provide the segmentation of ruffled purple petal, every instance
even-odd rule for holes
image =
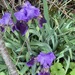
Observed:
[[[37,61],[41,63],[40,64],[44,67],[42,68],[49,68],[50,67],[52,63],[55,58],[55,56],[53,52],[45,53],[41,52],[37,57]]]
[[[26,35],[24,34],[26,33],[28,29],[28,25],[24,22],[17,21],[16,26],[16,30],[18,30],[22,35]]]
[[[27,61],[27,65],[30,67],[32,67],[34,65],[35,61],[35,59],[33,57],[28,63]]]
[[[33,6],[27,1],[27,3],[26,1],[24,5],[23,5],[21,10],[17,12],[14,13],[15,16],[17,20],[22,20],[27,22],[32,19],[38,17],[40,14],[40,10],[37,8]]]
[[[27,15],[28,18],[31,19],[38,17],[40,14],[40,13],[39,9],[34,7],[35,6],[31,6],[33,7],[25,8],[26,9],[28,14]]]
[[[0,24],[5,25],[9,24],[10,18],[11,18],[11,14],[6,12],[2,17],[2,19],[0,19]]]
[[[14,13],[14,14],[16,18],[16,19],[20,21],[21,20],[26,21],[27,17],[27,11],[23,9],[22,9],[19,11]]]
[[[26,16],[31,19],[39,16],[40,14],[40,10],[34,6],[32,6],[27,0],[23,6],[24,9],[27,10],[28,15]]]

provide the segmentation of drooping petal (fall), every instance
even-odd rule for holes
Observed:
[[[37,56],[37,60],[43,67],[44,68],[49,68],[50,67],[52,63],[55,58],[55,56],[53,52],[46,53],[40,52],[41,53]]]
[[[16,31],[17,29],[22,35],[26,35],[24,34],[26,33],[28,29],[28,25],[24,22],[17,21],[16,25],[15,29],[16,27]]]

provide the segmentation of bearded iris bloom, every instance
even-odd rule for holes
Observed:
[[[39,26],[41,28],[43,27],[43,23],[46,23],[46,21],[45,18],[43,16],[41,16],[41,14],[40,14],[40,10],[37,8],[33,6],[27,1],[23,4],[23,6],[19,6],[19,7],[17,7],[18,10],[20,10],[14,14],[15,15],[17,20],[22,20],[27,22],[32,19],[31,19],[36,18],[39,23]],[[41,16],[41,17],[40,17]]]
[[[32,19],[35,18],[39,20],[37,20],[39,23],[39,27],[42,28],[43,27],[43,23],[46,23],[46,21],[44,17],[40,17],[41,14],[39,9],[33,6],[27,1],[23,4],[23,6],[18,7],[19,9],[19,11],[14,13],[15,16],[17,20],[22,20],[26,22],[27,22]]]
[[[39,64],[43,66],[43,68],[49,68],[50,67],[52,63],[55,58],[55,56],[53,52],[46,53],[40,52],[40,53],[36,58],[37,62],[41,63]],[[34,60],[36,59],[32,60],[33,61],[30,60],[29,62],[35,61]],[[29,64],[31,63],[27,64],[27,65],[31,65]],[[32,63],[32,65],[33,65],[33,64]]]
[[[11,18],[11,14],[9,13],[5,13],[2,17],[2,19],[0,19],[0,30],[3,31],[4,31],[6,25],[10,25],[12,27],[12,31],[16,30],[19,31],[23,36],[25,34],[28,29],[28,27],[27,23],[22,21],[23,22],[17,21],[15,25],[15,22],[14,24]]]
[[[28,66],[30,67],[34,65],[35,61],[35,60],[40,63],[40,65],[44,66],[41,68],[46,69],[50,69],[49,68],[51,65],[54,59],[56,58],[53,52],[46,53],[40,52],[40,54],[34,59],[32,59],[28,62],[27,63]],[[44,71],[39,73],[38,75],[50,75],[48,71],[46,73],[46,70],[44,70]]]
[[[0,27],[1,31],[4,31],[5,28],[3,28],[7,25],[12,25],[13,23],[11,18],[11,14],[7,12],[3,14],[5,15],[2,16],[2,19],[0,19]]]
[[[46,54],[46,53],[41,52],[37,57],[37,61],[40,62],[41,65],[45,68],[49,68],[50,67],[52,63],[55,58],[55,56],[53,52],[50,52]]]
[[[26,32],[27,31],[28,27],[27,23],[30,20],[34,18],[37,18],[40,15],[40,10],[37,8],[33,6],[28,1],[26,1],[23,6],[21,6],[21,8],[19,9],[20,10],[14,13],[15,16],[17,20],[19,21],[15,24],[16,26],[13,26],[13,32],[16,28],[23,36]],[[21,20],[22,22],[20,22]],[[22,22],[23,22],[23,23]]]
[[[21,10],[14,13],[14,14],[17,20],[22,20],[26,22],[27,22],[32,19],[38,17],[40,14],[40,10],[37,8],[33,6],[27,1],[27,3],[26,1],[22,7],[22,9],[19,9]]]

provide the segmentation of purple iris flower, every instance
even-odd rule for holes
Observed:
[[[7,25],[12,25],[13,23],[11,18],[11,14],[7,12],[3,14],[5,15],[2,16],[2,19],[0,19],[0,30],[3,32],[5,28],[3,28]]]
[[[15,16],[17,20],[22,20],[27,22],[32,19],[38,17],[40,14],[40,10],[37,8],[33,6],[27,1],[27,3],[26,1],[24,5],[23,5],[21,10],[17,12],[14,13]]]
[[[56,58],[53,52],[46,53],[40,52],[40,53],[36,58],[32,58],[28,63],[27,61],[27,65],[30,67],[32,67],[36,61],[38,62],[43,66],[41,72],[36,74],[39,75],[50,75],[49,71],[49,67],[50,67],[54,59]],[[42,72],[42,70],[43,70],[43,71]]]
[[[49,68],[50,67],[52,63],[55,58],[55,56],[53,52],[45,53],[41,52],[37,57],[37,61],[41,63],[40,64],[44,67],[42,68]]]
[[[22,21],[23,22],[18,21],[17,22],[12,28],[13,31],[16,30],[18,31],[24,36],[28,29],[28,24],[27,26],[26,22]]]
[[[43,68],[49,68],[51,65],[54,59],[55,59],[55,56],[53,52],[49,52],[49,53],[43,53],[43,52],[40,52],[40,54],[36,57],[36,61],[39,62],[43,66]],[[35,59],[32,59],[27,63],[28,67],[30,65],[33,66],[34,64],[32,64],[36,62],[34,61]],[[32,62],[33,62],[33,63]]]
[[[6,12],[2,17],[2,19],[0,19],[0,30],[3,32],[5,28],[6,25],[10,25],[10,26],[12,29],[12,31],[16,30],[19,31],[23,36],[25,34],[28,29],[28,24],[27,26],[26,22],[21,21],[23,22],[18,21],[16,22],[18,23],[14,24],[11,18],[11,14]],[[23,17],[22,14],[21,16]],[[19,18],[20,18],[20,17],[19,16]]]
[[[46,21],[44,17],[40,17],[41,14],[39,9],[34,6],[33,6],[27,1],[22,5],[24,6],[20,6],[18,9],[20,10],[14,13],[14,14],[17,20],[21,21],[22,20],[26,22],[27,22],[32,19],[35,18],[37,18],[39,23],[39,27],[42,28],[43,27],[43,23],[46,23]]]

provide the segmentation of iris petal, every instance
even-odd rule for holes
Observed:
[[[45,53],[41,52],[37,57],[37,61],[41,63],[40,64],[44,67],[42,68],[49,68],[50,67],[52,63],[55,58],[55,56],[53,52]]]
[[[30,67],[32,67],[34,65],[35,61],[35,59],[33,57],[28,63],[27,61],[27,65]]]
[[[16,30],[18,30],[22,35],[26,35],[24,34],[26,33],[28,29],[28,25],[24,22],[17,21],[16,26]]]
[[[40,14],[40,10],[34,6],[32,6],[27,0],[22,7],[23,8],[19,11],[14,13],[15,16],[17,20],[22,20],[27,22],[32,19],[35,18],[37,18]]]
[[[0,19],[0,24],[2,25],[6,25],[10,23],[11,18],[11,14],[6,12],[2,17],[2,19]]]

